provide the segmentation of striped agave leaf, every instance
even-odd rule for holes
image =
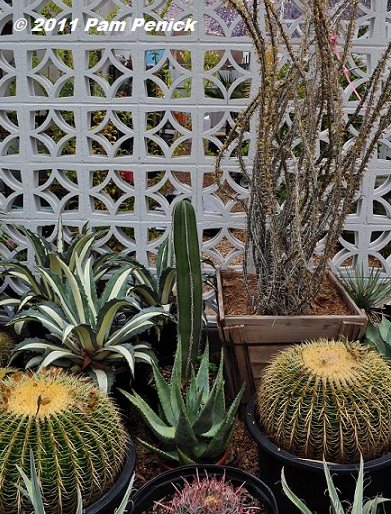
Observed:
[[[322,461],[331,505],[330,510],[335,514],[345,514],[346,511],[352,514],[380,514],[378,507],[383,503],[390,501],[390,499],[377,496],[364,502],[364,498],[363,494],[364,488],[364,464],[363,459],[361,456],[359,469],[354,496],[353,504],[347,507],[347,510],[345,511],[342,503],[338,496],[338,493],[333,481],[331,474],[326,461]],[[292,491],[287,483],[283,467],[281,474],[281,481],[283,490],[286,495],[302,514],[312,514],[311,510],[307,507],[303,501]]]
[[[30,478],[18,465],[17,468],[23,480],[24,488],[18,484],[15,485],[22,493],[26,497],[30,500],[35,514],[45,514],[45,503],[41,491],[41,485],[37,473],[33,451],[30,448]],[[128,502],[133,489],[134,473],[130,478],[129,483],[118,509],[116,509],[114,514],[124,514],[128,506]],[[82,514],[83,510],[81,490],[77,490],[77,495],[78,501],[76,510],[76,514]]]
[[[102,389],[111,386],[112,367],[121,362],[126,363],[133,377],[135,360],[151,363],[153,359],[150,347],[145,344],[138,344],[137,336],[154,326],[160,319],[167,318],[173,319],[171,315],[161,307],[153,307],[142,309],[136,298],[124,296],[128,285],[126,283],[129,270],[119,270],[109,279],[100,297],[98,294],[92,271],[92,260],[88,259],[84,262],[76,258],[74,272],[54,253],[52,259],[57,261],[67,280],[66,284],[51,270],[40,268],[40,272],[45,275],[48,284],[52,286],[57,302],[43,301],[29,309],[20,311],[10,322],[19,328],[28,321],[38,321],[49,331],[51,341],[26,339],[16,347],[12,360],[23,351],[36,352],[41,356],[30,361],[30,365],[45,367],[59,362],[63,367],[67,362],[71,367],[75,364],[91,374]],[[126,313],[128,319],[121,327],[114,329],[115,321],[120,313]]]

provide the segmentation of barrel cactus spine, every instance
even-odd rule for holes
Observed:
[[[377,353],[358,342],[320,340],[292,346],[278,354],[265,370],[258,392],[258,409],[260,422],[266,434],[279,447],[302,458],[322,460],[323,456],[328,461],[342,463],[359,463],[361,453],[365,461],[379,457],[388,450],[391,442],[391,368]]]
[[[76,510],[78,489],[82,495],[84,507],[94,503],[112,486],[122,469],[125,459],[127,436],[117,409],[108,397],[91,383],[65,373],[60,369],[55,368],[35,373],[18,372],[8,375],[0,381],[0,514],[20,514],[29,508],[29,504],[15,484],[22,485],[22,479],[17,466],[28,474],[30,463],[30,448],[32,449],[44,500],[47,514],[73,514]]]

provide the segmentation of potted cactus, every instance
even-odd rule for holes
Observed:
[[[34,458],[45,504],[46,514],[74,514],[78,500],[78,490],[89,514],[101,514],[109,512],[119,505],[135,466],[135,451],[122,424],[120,415],[110,399],[89,381],[67,374],[59,368],[52,368],[38,372],[9,372],[0,381],[0,490],[0,511],[5,514],[21,514],[30,506],[20,488],[23,484],[20,472],[29,473],[31,463],[30,448]]]
[[[192,465],[186,465],[173,470],[162,473],[145,484],[134,496],[131,501],[129,514],[140,514],[152,512],[159,514],[169,513],[184,514],[196,514],[200,513],[213,514],[258,514],[258,512],[268,514],[279,514],[275,498],[268,486],[251,474],[242,470],[227,466],[205,465],[198,466]]]
[[[391,496],[391,487],[388,477],[391,470],[391,456],[389,452],[391,441],[391,370],[387,362],[376,352],[358,342],[319,340],[290,347],[279,354],[265,370],[258,391],[247,407],[246,423],[251,435],[258,445],[260,456],[260,475],[275,493],[281,510],[288,512],[292,507],[281,491],[279,480],[284,466],[287,481],[298,496],[304,499],[310,509],[315,509],[318,514],[329,513],[328,501],[320,501],[326,488],[322,459],[326,460],[343,499],[353,500],[355,485],[361,454],[364,460],[364,469],[369,478],[366,493],[369,497],[378,495]]]
[[[256,2],[228,0],[228,4],[239,14],[251,39],[259,70],[258,87],[244,110],[238,116],[217,157],[216,176],[223,191],[246,214],[246,238],[242,271],[222,270],[222,279],[218,280],[220,335],[227,347],[226,357],[234,392],[237,387],[235,378],[239,376],[239,385],[245,378],[250,394],[253,381],[258,385],[261,370],[273,354],[285,345],[319,337],[335,338],[342,334],[353,340],[363,336],[368,319],[351,300],[348,304],[349,314],[313,316],[308,312],[329,272],[329,260],[333,257],[347,217],[357,200],[357,193],[369,162],[386,130],[390,129],[391,117],[389,102],[391,94],[390,66],[391,50],[390,44],[372,65],[365,81],[360,82],[361,93],[355,102],[350,100],[354,92],[344,78],[350,63],[356,61],[352,43],[359,35],[360,11],[357,0],[331,3],[324,0],[300,2],[301,17],[296,22],[299,29],[294,31],[291,19],[286,18],[285,4],[271,0]],[[228,282],[235,274],[245,286],[251,313],[238,315],[226,311],[224,297]],[[232,193],[232,155],[237,155],[238,169],[249,185]],[[333,275],[328,276],[342,298],[346,297],[346,291],[337,285]]]

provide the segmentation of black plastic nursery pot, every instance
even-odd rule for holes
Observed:
[[[109,490],[97,501],[83,510],[83,514],[113,514],[115,510],[120,504],[124,496],[135,469],[136,459],[136,455],[135,448],[132,442],[128,442],[127,451],[124,466],[117,480]]]
[[[246,407],[246,424],[251,436],[258,446],[259,457],[260,477],[270,488],[276,497],[280,513],[292,514],[300,512],[291,502],[282,491],[281,478],[281,471],[283,467],[286,480],[291,490],[304,501],[309,509],[317,514],[329,514],[330,505],[324,473],[323,463],[299,458],[279,448],[264,435],[259,426],[256,413],[256,395],[254,395]],[[364,463],[364,498],[371,498],[377,495],[381,495],[386,498],[391,498],[391,452],[384,456]],[[359,464],[330,464],[329,468],[340,499],[352,503],[358,474]],[[386,513],[391,514],[391,501],[384,504]]]
[[[269,487],[256,477],[245,471],[230,466],[210,465],[207,464],[203,465],[190,465],[182,466],[160,474],[155,477],[142,486],[135,494],[129,503],[127,514],[141,514],[144,512],[148,512],[152,509],[154,502],[160,500],[166,496],[170,495],[175,491],[174,485],[178,486],[183,483],[183,479],[190,481],[198,475],[201,479],[204,475],[221,477],[225,474],[225,480],[231,482],[234,486],[238,487],[245,483],[245,486],[250,495],[257,499],[266,509],[267,514],[278,514],[278,507],[274,496]]]

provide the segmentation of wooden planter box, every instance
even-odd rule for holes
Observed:
[[[312,315],[292,316],[226,315],[224,307],[224,277],[231,278],[235,275],[241,276],[240,272],[230,270],[216,271],[217,288],[217,300],[219,314],[217,320],[219,333],[224,349],[227,383],[231,396],[235,395],[239,390],[243,382],[246,381],[246,390],[241,403],[248,402],[258,386],[263,368],[269,363],[272,356],[289,345],[307,340],[321,338],[335,339],[342,335],[351,340],[360,339],[364,334],[368,320],[366,314],[353,301],[331,272],[328,278],[352,313],[348,315]]]

